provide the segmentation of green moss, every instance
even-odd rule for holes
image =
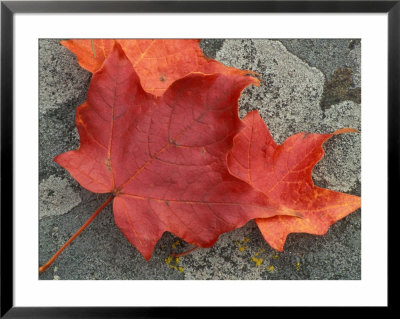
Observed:
[[[335,70],[335,71],[330,81],[325,82],[323,94],[320,103],[321,108],[324,110],[328,108],[332,105],[337,104],[343,101],[349,100],[357,103],[361,103],[361,88],[356,88],[352,89],[351,86],[353,85],[352,76],[352,71],[349,67]]]

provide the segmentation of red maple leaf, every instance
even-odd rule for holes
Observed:
[[[321,235],[326,233],[330,225],[361,207],[361,197],[350,195],[322,188],[316,187],[313,182],[311,173],[316,163],[322,158],[324,153],[322,145],[326,140],[337,134],[357,131],[353,129],[343,129],[330,134],[313,134],[299,133],[289,137],[281,146],[275,143],[263,120],[257,111],[251,111],[244,119],[245,128],[234,138],[232,150],[228,154],[227,160],[229,172],[277,202],[302,214],[302,219],[290,216],[277,216],[270,218],[257,218],[256,222],[265,240],[276,250],[283,251],[284,244],[288,234],[300,232]]]
[[[111,53],[115,41],[119,43],[133,66],[141,81],[141,85],[145,91],[160,97],[175,80],[182,78],[192,72],[201,72],[207,74],[217,73],[243,75],[255,72],[228,67],[215,60],[211,59],[205,57],[199,45],[200,40],[196,39],[133,39],[125,40],[101,39],[89,40],[78,39],[72,40],[61,41],[62,44],[77,56],[78,63],[84,68],[93,73],[100,69],[105,59]]]
[[[84,188],[97,193],[112,193],[115,222],[127,238],[142,254],[146,259],[150,259],[155,245],[166,230],[199,247],[213,246],[220,234],[239,227],[256,217],[269,217],[282,214],[296,215],[296,213],[278,204],[246,183],[230,175],[226,166],[226,154],[231,147],[233,137],[242,127],[238,114],[238,99],[242,90],[251,83],[257,83],[255,79],[238,75],[227,75],[219,74],[207,75],[198,73],[189,75],[173,83],[162,97],[156,97],[144,91],[130,62],[119,44],[115,44],[114,48],[99,71],[93,75],[86,102],[76,110],[76,123],[80,136],[80,148],[55,157],[55,161],[67,170]]]

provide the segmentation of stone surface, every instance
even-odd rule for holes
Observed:
[[[39,191],[41,199],[39,203],[39,215],[40,219],[46,216],[61,215],[67,213],[81,202],[81,199],[78,192],[77,192],[70,186],[70,182],[69,180],[58,177],[52,175],[47,179],[40,183],[39,187]]]
[[[59,44],[59,40],[47,39],[41,39],[39,42],[39,66],[40,70],[39,74],[40,88],[39,86],[40,98],[40,107],[39,112],[43,113],[49,110],[53,110],[63,108],[67,105],[75,105],[80,103],[85,100],[89,81],[91,76],[89,72],[81,68],[71,67],[71,64],[76,64],[76,60],[73,54]]]
[[[343,192],[349,192],[355,195],[361,195],[361,134],[344,134],[333,137],[325,143],[325,155],[323,161],[319,162],[313,171],[313,181],[320,186]],[[361,131],[361,114],[360,105],[350,101],[345,101],[332,107],[324,112],[324,117],[321,122],[321,130],[325,132],[332,132],[344,127],[350,127]]]
[[[69,175],[59,166],[53,162],[53,158],[67,149],[75,149],[79,144],[79,137],[75,125],[75,111],[76,107],[85,101],[91,75],[89,72],[80,68],[74,55],[62,46],[60,45],[59,40],[51,39],[40,39],[39,42],[39,177],[41,181],[55,174],[69,179]]]
[[[329,39],[324,40],[320,39],[281,39],[280,42],[291,52],[308,63],[311,66],[317,67],[320,70],[325,74],[327,80],[331,79],[336,69],[343,68],[350,68],[353,72],[352,78],[353,76],[354,87],[361,87],[361,43],[360,39]]]
[[[108,206],[74,242],[63,252],[50,269],[40,275],[39,279],[49,280],[140,279],[175,280],[242,279],[246,280],[267,279],[361,279],[361,213],[359,209],[331,227],[326,235],[290,234],[287,240],[284,252],[278,253],[269,247],[252,220],[242,228],[222,235],[216,244],[210,249],[198,249],[179,259],[169,257],[171,252],[181,252],[191,248],[188,244],[169,233],[165,233],[157,245],[151,260],[147,262],[126,239],[114,223],[111,206]],[[361,105],[347,100],[322,109],[320,102],[326,81],[330,79],[337,68],[352,68],[354,87],[361,85],[359,79],[361,51],[359,40],[291,40],[238,40],[206,39],[201,42],[201,46],[206,55],[229,65],[258,72],[263,80],[261,87],[251,87],[245,90],[240,101],[240,116],[252,109],[258,109],[269,127],[275,140],[279,143],[292,134],[300,131],[326,133],[346,126],[361,129],[360,119]],[[91,75],[80,68],[74,56],[55,39],[39,40],[40,66],[40,132],[39,176],[40,182],[39,264],[46,262],[57,250],[91,215],[108,196],[90,193],[78,185],[66,171],[53,162],[54,156],[77,147],[80,142],[74,124],[75,109],[85,100]],[[360,170],[360,134],[345,134],[334,137],[324,144],[326,154],[313,171],[313,179],[318,186],[359,195],[361,191]]]

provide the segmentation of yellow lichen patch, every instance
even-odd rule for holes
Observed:
[[[239,249],[238,247],[239,251],[243,252],[245,250],[249,248],[249,246],[245,245],[247,246],[240,246]]]
[[[278,257],[278,254],[276,254],[271,257],[274,259],[278,259],[279,255]]]
[[[172,256],[167,257],[169,258],[165,258],[165,263],[170,267],[168,268],[174,269],[180,272],[183,272],[184,270],[184,268],[180,266],[178,266],[180,259],[179,257],[176,257],[174,261],[173,260]]]
[[[262,264],[263,260],[262,258],[256,258],[254,255],[252,258],[253,263],[254,261],[257,267],[258,267]]]
[[[301,263],[300,265],[300,262],[297,262],[296,265],[296,271],[299,271]]]
[[[165,258],[165,262],[168,266],[171,262],[172,260],[172,257],[170,256],[167,258]]]
[[[247,245],[243,245],[246,243],[251,240],[247,237],[245,237],[243,241],[239,242],[240,241],[235,241],[235,245],[237,245],[240,252],[242,252],[249,248],[249,246]]]
[[[179,240],[177,240],[170,246],[173,248],[175,248],[180,245],[180,244]]]
[[[270,266],[265,269],[269,272],[274,272],[275,268],[273,265]]]

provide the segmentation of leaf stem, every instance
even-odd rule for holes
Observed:
[[[199,248],[200,247],[196,246],[186,251],[179,254],[173,253],[171,253],[171,257],[172,257],[176,258],[181,257],[185,255],[190,253]]]
[[[114,197],[114,195],[110,195],[106,200],[92,215],[78,231],[60,248],[43,266],[39,267],[39,273],[41,273],[48,269],[56,259],[67,246],[85,229],[93,220],[103,209],[103,208],[109,204]]]

